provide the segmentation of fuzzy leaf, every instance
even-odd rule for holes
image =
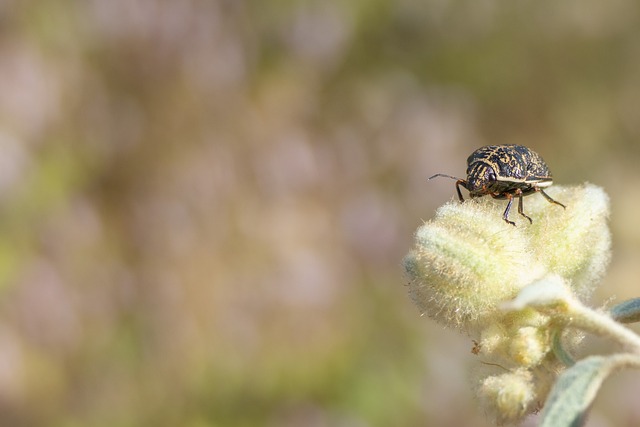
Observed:
[[[508,311],[515,310],[521,310],[527,307],[541,307],[553,305],[569,301],[571,298],[571,293],[565,285],[563,279],[559,276],[553,274],[549,274],[541,279],[530,284],[521,289],[517,296],[513,300],[502,303],[501,308]]]
[[[615,306],[610,309],[610,314],[613,319],[619,322],[624,323],[634,323],[640,321],[640,298],[635,298],[623,302]]]
[[[580,361],[560,375],[547,400],[541,416],[541,422],[540,427],[577,427],[582,426],[585,420],[587,410],[593,401],[599,388],[604,380],[618,364],[614,358],[601,356],[591,356]]]

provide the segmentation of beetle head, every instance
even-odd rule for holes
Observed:
[[[493,168],[488,164],[484,162],[474,162],[467,170],[467,178],[466,187],[470,194],[470,197],[480,197],[493,192],[493,188],[497,180],[496,174]]]

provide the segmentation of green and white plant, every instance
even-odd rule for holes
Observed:
[[[590,184],[568,187],[556,186],[551,189],[554,198],[566,205],[566,209],[553,209],[541,196],[526,197],[527,212],[533,219],[532,225],[524,218],[514,227],[499,219],[504,205],[485,197],[462,203],[452,201],[439,208],[434,219],[423,224],[415,234],[415,246],[404,259],[404,267],[409,279],[409,294],[422,313],[440,323],[469,335],[475,343],[474,351],[488,367],[495,367],[495,371],[479,373],[474,383],[477,396],[485,412],[499,425],[516,425],[529,414],[542,410],[540,425],[558,427],[582,425],[589,407],[605,377],[621,368],[640,367],[640,337],[622,324],[640,320],[640,299],[624,302],[606,312],[588,306],[586,302],[603,276],[610,259],[611,238],[607,223],[609,214],[609,199],[602,189]],[[578,347],[586,333],[609,338],[618,344],[612,354],[583,356],[577,361]]]

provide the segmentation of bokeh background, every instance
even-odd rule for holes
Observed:
[[[10,426],[224,426],[343,427],[489,426],[474,402],[468,373],[477,362],[470,339],[421,317],[408,298],[401,263],[417,227],[455,194],[451,180],[424,181],[435,172],[464,175],[466,156],[481,144],[526,144],[543,155],[560,184],[592,182],[604,187],[612,199],[613,265],[593,301],[598,305],[639,295],[640,268],[640,4],[634,1],[320,0],[1,0],[0,11],[0,424]],[[629,373],[607,383],[589,421],[590,426],[639,426],[638,375]]]

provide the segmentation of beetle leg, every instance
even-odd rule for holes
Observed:
[[[513,195],[511,194],[505,194],[508,199],[508,203],[505,210],[503,214],[503,220],[510,224],[514,226],[516,226],[516,224],[508,219],[508,215],[513,201]]]
[[[519,194],[518,209],[518,213],[528,219],[532,225],[532,219],[523,212],[523,195],[521,194]]]
[[[456,189],[460,202],[464,202],[464,198],[463,197],[459,187],[462,186],[466,189],[467,189],[465,180],[464,180],[461,179],[456,181]]]
[[[540,188],[536,186],[536,190],[540,192],[549,202],[560,206],[566,209],[566,206],[563,204],[553,199]]]

